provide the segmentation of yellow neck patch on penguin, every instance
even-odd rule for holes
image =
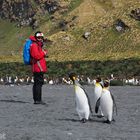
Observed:
[[[96,82],[95,86],[96,85],[97,86],[101,86],[100,83]]]
[[[103,89],[109,90],[109,87],[103,87]]]

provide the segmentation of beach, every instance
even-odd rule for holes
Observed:
[[[0,140],[140,140],[140,86],[115,86],[109,87],[114,96],[117,106],[118,111],[118,115],[114,114],[115,121],[110,124],[103,123],[105,119],[103,118],[98,118],[94,112],[90,117],[90,120],[85,123],[81,123],[77,114],[75,106],[75,95],[73,85],[44,85],[42,91],[43,100],[47,105],[37,105],[33,104],[32,93],[32,85],[14,86],[10,86],[0,85]],[[91,102],[92,110],[94,110],[93,103],[93,85],[84,85],[84,87],[87,92]]]

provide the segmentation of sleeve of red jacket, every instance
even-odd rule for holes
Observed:
[[[38,60],[42,59],[45,55],[45,53],[40,49],[37,48],[39,47],[35,44],[32,44],[30,48],[30,53],[33,58],[37,60]]]

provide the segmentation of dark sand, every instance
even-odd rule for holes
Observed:
[[[91,120],[84,124],[80,122],[75,109],[75,101],[74,90],[72,85],[43,85],[43,99],[48,105],[34,105],[32,98],[32,85],[28,86],[12,86],[14,87],[6,86],[0,86],[0,140],[140,140],[140,86],[111,87],[111,90],[115,97],[118,110],[118,116],[114,116],[116,121],[111,124],[107,124],[103,123],[104,119],[102,118],[97,118],[95,115],[91,116]],[[91,102],[92,107],[93,105],[92,101],[93,99],[93,86],[84,86],[89,95]]]

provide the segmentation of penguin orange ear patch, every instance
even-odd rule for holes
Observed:
[[[73,79],[77,76],[76,75],[75,73],[69,73],[69,77],[71,80],[75,80]]]
[[[73,79],[74,80],[77,78],[74,76]]]

